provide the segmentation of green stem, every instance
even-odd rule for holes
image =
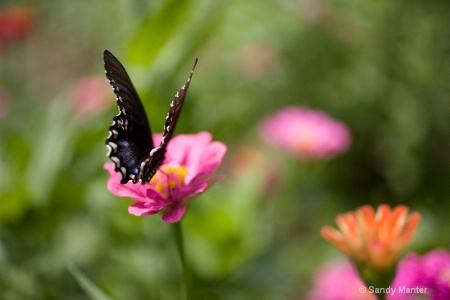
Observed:
[[[181,265],[182,271],[182,279],[180,285],[181,286],[180,291],[180,299],[184,300],[188,300],[188,291],[189,283],[190,279],[189,272],[186,262],[184,249],[183,236],[181,224],[181,220],[180,222],[173,223],[172,230],[177,250]]]
[[[396,270],[396,265],[384,270],[375,269],[370,266],[363,265],[357,264],[358,273],[368,287],[371,287],[375,289],[375,291],[380,291],[375,293],[378,300],[385,300],[387,296],[385,292],[387,288],[389,288],[393,281],[395,276]]]

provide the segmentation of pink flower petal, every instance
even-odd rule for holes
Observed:
[[[194,135],[179,135],[172,140],[168,147],[168,152],[169,154],[167,160],[177,163],[186,167],[190,171],[185,180],[188,182],[199,173],[213,173],[220,164],[223,157],[226,151],[226,147],[223,143],[217,142],[211,142],[212,137],[210,133],[206,132],[201,132]]]
[[[155,214],[161,211],[164,207],[160,206],[153,206],[149,207],[143,202],[136,202],[128,207],[128,212],[131,214],[138,216],[142,216]]]
[[[333,262],[323,266],[318,271],[314,280],[314,289],[306,299],[311,300],[376,300],[376,296],[369,292],[368,288],[362,289],[360,288],[365,286],[364,282],[360,278],[355,267],[349,261],[340,261],[338,262]]]
[[[181,219],[185,212],[186,208],[184,205],[180,205],[164,213],[162,219],[164,222],[173,223],[177,222]]]
[[[171,161],[179,163],[181,165],[187,166],[188,162],[192,160],[195,160],[197,156],[200,156],[203,151],[204,147],[208,145],[212,138],[211,134],[207,132],[201,132],[197,134],[187,135],[179,135],[173,138],[168,147],[169,156]],[[194,156],[191,159],[190,156]]]
[[[222,180],[225,176],[221,176],[212,174],[203,174],[197,176],[190,182],[188,186],[181,186],[171,190],[171,194],[172,198],[176,201],[180,201],[183,199],[190,199],[205,191],[218,181]]]
[[[193,170],[192,175],[196,174],[207,173],[212,173],[216,171],[220,164],[227,149],[223,143],[217,142],[211,142],[209,146],[205,148],[202,154],[197,161],[192,160],[188,163]],[[188,177],[186,180],[189,181],[192,179]]]
[[[160,144],[162,139],[162,133],[153,133],[153,135],[152,136],[154,145],[156,146]]]
[[[134,199],[138,201],[147,201],[147,188],[140,184],[134,184],[130,183],[124,184],[120,184],[121,176],[119,173],[114,170],[114,163],[105,163],[104,168],[109,172],[111,176],[108,180],[107,187],[109,191],[117,196],[125,198],[130,198]]]
[[[166,199],[159,193],[158,192],[151,189],[147,189],[146,193],[147,199],[145,201],[153,200],[154,202],[158,203],[166,201]]]

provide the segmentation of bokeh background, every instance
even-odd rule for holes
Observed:
[[[200,0],[135,0],[2,1],[0,7],[0,299],[92,299],[74,278],[75,269],[114,299],[178,299],[180,267],[169,224],[162,222],[160,216],[136,217],[126,213],[131,200],[116,197],[106,190],[107,173],[102,166],[107,161],[104,143],[113,116],[117,113],[114,96],[104,75],[102,53],[107,48],[124,63],[144,103],[153,129],[161,131],[170,100],[186,79],[196,56],[199,61],[176,133],[212,132],[214,139],[225,143],[229,149],[218,173],[227,178],[191,203],[182,221],[188,261],[196,288],[192,299],[304,299],[312,287],[314,272],[323,264],[343,255],[321,238],[318,230],[325,224],[334,224],[334,215],[368,204],[403,204],[422,214],[423,220],[409,250],[419,252],[449,247],[450,171],[450,9],[449,1],[393,0],[367,1],[343,0],[216,1]],[[307,162],[264,143],[257,126],[263,118],[291,104],[321,110],[348,125],[353,137],[351,149],[331,160]]]

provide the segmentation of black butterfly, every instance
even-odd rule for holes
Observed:
[[[197,58],[186,84],[184,84],[171,102],[164,126],[164,130],[161,142],[159,146],[155,147],[152,139],[152,133],[150,127],[144,108],[134,87],[127,73],[121,63],[109,51],[104,50],[104,65],[107,78],[115,93],[119,112],[113,119],[113,123],[109,128],[109,135],[105,142],[109,151],[107,155],[115,164],[115,171],[119,172],[122,176],[121,184],[124,184],[130,181],[134,183],[140,182],[142,184],[148,183],[154,175],[164,159],[168,143],[172,137],[195,67],[197,63]]]

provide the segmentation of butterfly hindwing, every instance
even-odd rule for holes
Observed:
[[[139,182],[143,184],[149,182],[163,161],[165,156],[167,145],[171,138],[192,76],[193,70],[192,70],[187,82],[176,95],[170,106],[169,112],[167,116],[162,139],[160,145],[155,148],[153,143],[151,129],[144,108],[134,87],[127,73],[122,65],[109,51],[105,50],[104,55],[104,59],[106,75],[115,93],[119,112],[113,119],[113,123],[109,128],[109,135],[105,142],[109,151],[107,155],[115,164],[115,171],[119,172],[122,176],[121,184],[131,181],[135,183]]]

